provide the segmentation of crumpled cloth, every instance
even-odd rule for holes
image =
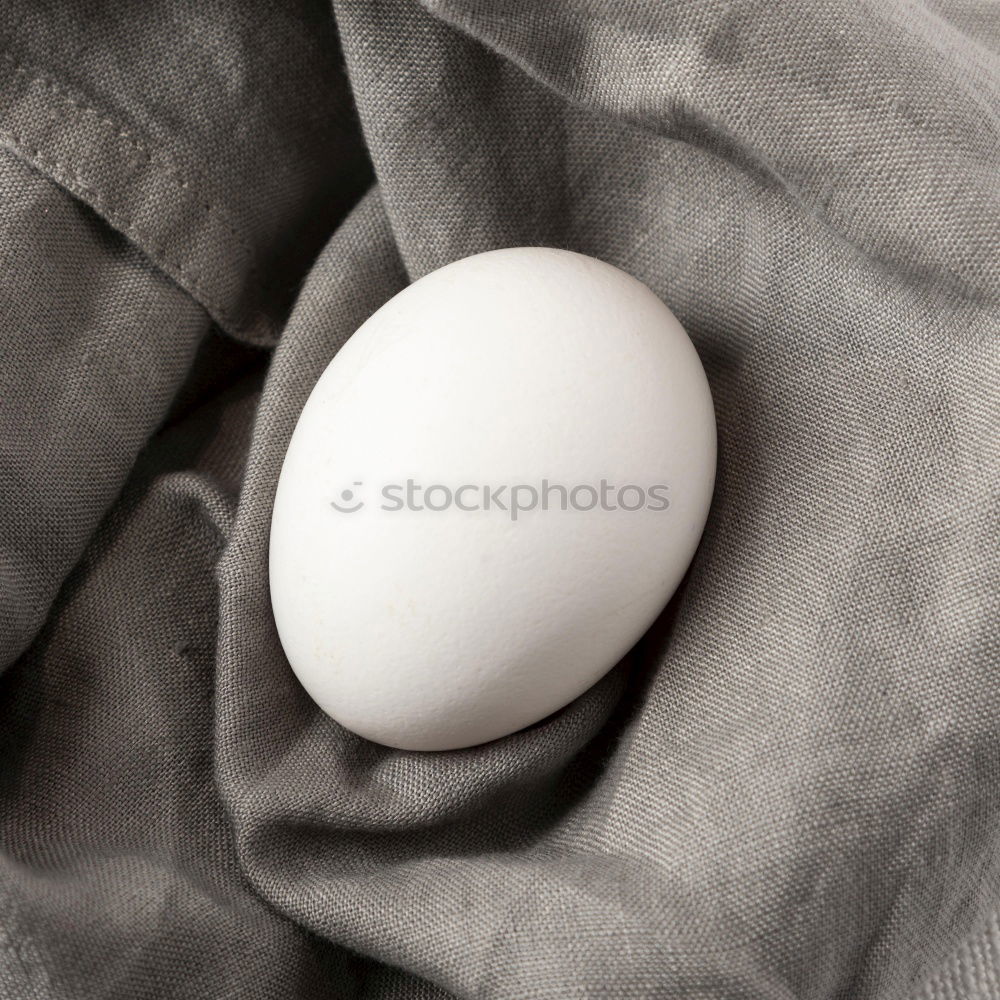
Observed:
[[[132,2],[4,0],[0,24],[0,997],[6,998],[707,998],[947,1000],[1000,996],[1000,645],[997,608],[1000,269],[1000,8],[986,0],[333,0]],[[362,321],[409,281],[458,257],[510,244],[562,246],[607,260],[649,284],[680,317],[700,353],[715,397],[720,451],[717,490],[705,535],[685,582],[655,626],[600,684],[544,722],[487,746],[431,755],[368,744],[320,713],[294,679],[275,636],[267,585],[267,538],[276,477],[298,414],[319,373]]]

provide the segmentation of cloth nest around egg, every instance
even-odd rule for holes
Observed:
[[[1000,10],[987,0],[809,0],[683,3],[678,0],[289,0],[281,4],[8,0],[0,11],[0,922],[0,996],[14,1000],[114,998],[717,998],[941,1000],[997,996],[1000,970],[1000,715],[996,509],[1000,244]],[[719,478],[706,532],[684,583],[651,631],[601,683],[543,723],[484,746],[436,755],[392,750],[355,737],[320,712],[295,680],[278,644],[267,591],[267,541],[276,477],[297,416],[320,372],[361,322],[413,279],[467,254],[518,244],[563,247],[606,260],[644,281],[673,309],[692,337],[711,383],[719,429]]]

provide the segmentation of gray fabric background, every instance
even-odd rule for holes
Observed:
[[[4,0],[0,23],[0,998],[707,998],[947,1000],[1000,996],[1000,701],[997,590],[1000,214],[1000,6],[975,0],[515,0],[291,0],[278,4],[237,0]],[[275,477],[299,411],[319,373],[360,322],[411,279],[465,254],[518,243],[563,246],[606,259],[643,279],[679,314],[699,349],[715,395],[721,448],[717,492],[703,543],[681,591],[624,663],[570,707],[529,730],[474,750],[424,756],[364,743],[321,714],[291,677],[268,610],[266,547]]]

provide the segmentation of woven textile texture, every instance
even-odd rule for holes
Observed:
[[[1000,6],[988,0],[491,0],[125,0],[4,0],[0,19],[0,999],[49,1000],[709,998],[713,1000],[959,1000],[1000,996],[1000,637],[997,626],[1000,415]],[[469,253],[518,244],[565,247],[607,260],[643,280],[675,310],[698,348],[715,397],[720,469],[708,527],[687,579],[655,626],[606,678],[564,710],[523,732],[478,748],[432,755],[386,749],[351,735],[317,710],[293,677],[276,638],[267,589],[267,538],[276,477],[296,419],[317,377],[361,321],[414,278]]]

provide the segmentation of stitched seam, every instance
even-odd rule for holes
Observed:
[[[182,191],[190,191],[191,181],[181,173],[176,162],[170,154],[162,153],[157,158],[147,145],[132,132],[124,128],[111,117],[80,101],[52,77],[36,68],[29,69],[26,64],[17,62],[10,52],[0,52],[0,58],[13,67],[12,77],[24,77],[28,82],[40,84],[74,110],[93,118],[100,124],[110,129],[116,138],[122,139],[149,164],[154,165],[159,158],[167,167],[161,171]],[[202,210],[207,214],[212,214],[222,222],[226,231],[237,243],[239,248],[249,260],[251,273],[255,273],[256,265],[252,248],[238,230],[232,218],[224,208],[213,202],[202,202]],[[194,171],[192,176],[203,181],[205,176]]]
[[[236,327],[243,326],[229,310],[219,304],[214,295],[205,288],[198,274],[179,262],[167,256],[163,250],[154,246],[149,233],[136,226],[131,218],[127,218],[106,199],[103,194],[64,164],[50,158],[29,144],[21,135],[5,129],[0,129],[0,139],[9,143],[46,171],[57,181],[72,192],[88,198],[113,225],[140,245],[144,252],[169,272],[176,270],[202,299],[207,307],[228,325]]]

